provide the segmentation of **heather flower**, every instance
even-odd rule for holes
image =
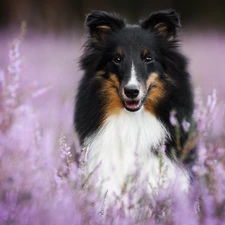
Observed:
[[[173,109],[170,113],[170,121],[171,125],[176,126],[178,125],[178,122],[176,116],[176,111],[174,110]]]
[[[217,94],[216,89],[213,89],[213,91],[211,95],[208,95],[207,104],[208,109],[209,107],[209,112],[212,113],[215,108],[215,107],[217,103]]]
[[[72,156],[71,152],[70,151],[71,148],[67,145],[66,141],[66,137],[64,135],[61,139],[60,137],[60,143],[61,157],[64,158],[71,158]]]
[[[182,122],[182,126],[185,132],[188,132],[190,128],[191,124],[187,121],[183,120]]]
[[[6,83],[5,79],[5,75],[3,70],[0,70],[0,88],[4,89],[5,87],[5,83]]]
[[[49,91],[51,87],[50,86],[46,86],[48,87],[41,88],[36,91],[32,93],[32,97],[35,98],[36,98],[44,94]]]

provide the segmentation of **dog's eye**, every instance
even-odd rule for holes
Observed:
[[[115,57],[114,59],[113,57],[113,62],[117,64],[121,63],[122,59],[121,57]]]
[[[154,58],[150,56],[146,56],[146,58],[145,56],[143,61],[146,63],[150,63],[154,61]]]

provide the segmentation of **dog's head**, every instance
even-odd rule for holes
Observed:
[[[175,11],[171,10],[161,11],[151,14],[147,19],[143,20],[137,25],[127,25],[124,19],[115,14],[111,14],[101,11],[94,11],[87,16],[85,24],[89,29],[90,37],[86,46],[86,53],[82,59],[82,67],[86,70],[93,71],[89,74],[95,74],[97,79],[101,79],[105,81],[103,87],[103,93],[108,99],[108,110],[114,110],[124,108],[129,111],[137,111],[144,107],[146,109],[153,112],[160,101],[164,101],[168,91],[176,82],[175,74],[171,74],[171,66],[167,66],[169,62],[172,66],[174,70],[179,70],[179,66],[182,66],[183,62],[175,52],[176,44],[177,31],[180,26],[179,16]],[[182,65],[177,65],[179,62],[179,58]]]

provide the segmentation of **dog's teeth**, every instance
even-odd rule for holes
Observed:
[[[134,109],[138,108],[140,105],[140,101],[132,101],[130,102],[125,102],[127,108]]]

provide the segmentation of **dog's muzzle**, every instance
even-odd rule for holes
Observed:
[[[135,84],[129,84],[124,87],[123,99],[124,107],[129,111],[137,111],[141,108],[142,104],[141,91],[140,86]]]

